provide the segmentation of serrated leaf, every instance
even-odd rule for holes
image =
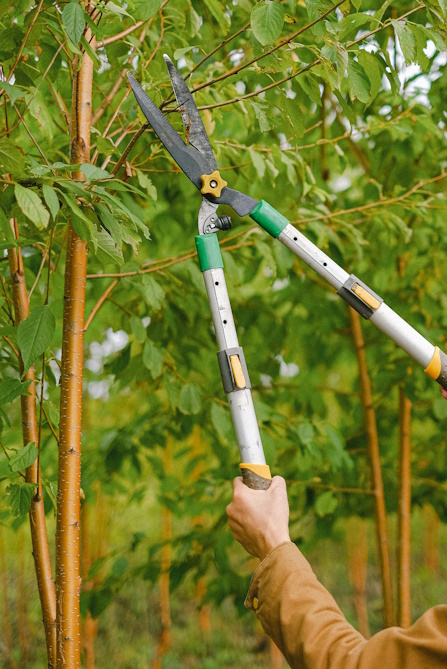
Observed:
[[[349,59],[348,64],[348,80],[351,100],[357,99],[366,104],[370,99],[370,82],[362,66],[353,59]]]
[[[163,363],[163,352],[159,348],[154,345],[152,341],[146,340],[144,345],[143,352],[143,360],[144,364],[151,374],[154,380],[160,376],[162,371]]]
[[[55,221],[60,208],[58,196],[57,195],[53,188],[52,188],[45,183],[42,187],[43,196],[46,203],[54,221]]]
[[[31,380],[22,383],[19,379],[8,379],[1,382],[0,385],[0,405],[6,404],[12,401],[18,397],[27,393],[28,389],[32,382]]]
[[[47,348],[51,343],[54,334],[56,322],[53,313],[48,305],[33,308],[29,317],[20,323],[17,330],[17,341],[21,352],[24,365],[26,371],[34,362]]]
[[[76,47],[79,42],[85,30],[85,21],[83,9],[81,7],[77,2],[71,2],[65,6],[62,15],[62,21],[67,35]]]
[[[97,247],[103,251],[107,256],[120,265],[122,265],[124,261],[122,251],[117,245],[114,240],[112,236],[103,228],[98,229],[93,225],[94,235],[97,243]]]
[[[285,15],[284,6],[278,2],[268,1],[254,7],[251,14],[251,28],[257,40],[264,46],[268,44],[272,44],[280,35],[283,27]]]
[[[361,50],[358,54],[358,61],[363,68],[370,82],[370,100],[372,101],[377,95],[381,89],[382,75],[382,71],[380,67],[379,61],[374,54],[370,53],[365,50]]]
[[[405,61],[407,65],[411,64],[415,59],[416,53],[416,40],[412,31],[404,22],[395,20],[390,20],[395,30]]]
[[[257,119],[259,123],[259,127],[262,132],[267,132],[271,129],[271,125],[267,117],[263,107],[262,103],[254,101],[251,101],[251,103]]]
[[[35,192],[28,188],[25,188],[19,184],[16,184],[14,188],[15,197],[20,208],[24,214],[38,229],[43,230],[48,226],[50,216],[48,210],[43,205],[39,197]]]
[[[111,174],[109,172],[89,163],[86,163],[81,165],[80,171],[86,176],[87,181],[103,179],[107,179],[111,178]]]
[[[134,0],[133,4],[134,6],[133,15],[136,20],[147,21],[153,17],[159,10],[161,5],[161,0]]]
[[[262,179],[264,176],[266,169],[265,161],[263,156],[258,152],[251,148],[249,148],[249,152],[250,156],[259,178]]]
[[[194,384],[185,384],[180,393],[179,404],[179,408],[182,413],[187,414],[198,414],[201,409],[201,395],[200,390],[198,386]]]
[[[26,470],[30,465],[34,463],[38,456],[38,450],[36,446],[33,442],[29,442],[26,446],[15,453],[15,455],[10,458],[9,465],[12,472],[17,472]]]
[[[13,484],[7,487],[7,491],[9,498],[9,503],[13,513],[17,516],[25,516],[29,511],[36,486],[35,484],[29,483],[24,483],[22,484]]]
[[[6,82],[1,82],[0,87],[5,90],[12,104],[14,104],[17,99],[21,99],[25,96],[25,92],[17,86],[12,85]]]
[[[164,291],[154,278],[148,275],[144,275],[142,278],[143,290],[145,298],[148,304],[152,306],[156,311],[160,308],[162,303],[165,296],[165,292]]]

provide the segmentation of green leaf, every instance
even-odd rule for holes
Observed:
[[[381,88],[382,76],[382,70],[379,61],[374,54],[370,53],[365,50],[361,50],[358,54],[358,61],[363,68],[369,80],[371,88],[370,89],[370,102],[377,96]]]
[[[252,106],[259,124],[261,132],[267,132],[271,129],[271,125],[265,113],[264,108],[265,103],[257,101],[251,101]]]
[[[254,7],[251,14],[251,27],[256,38],[263,46],[273,43],[281,34],[284,22],[285,14],[284,6],[280,3],[267,0],[267,1]]]
[[[12,401],[18,397],[22,395],[27,394],[28,389],[32,382],[31,380],[26,380],[28,381],[22,383],[17,379],[8,379],[1,382],[0,385],[0,405],[6,404]]]
[[[140,170],[136,170],[138,181],[140,186],[146,190],[149,196],[155,201],[157,200],[157,189],[153,184],[150,178],[144,173]]]
[[[332,491],[325,491],[317,497],[315,504],[315,511],[318,516],[321,517],[331,514],[335,511],[338,506],[338,501],[334,495]]]
[[[198,414],[201,409],[201,396],[200,389],[197,385],[193,384],[187,384],[183,386],[180,394],[179,403],[179,408],[182,413],[187,414]]]
[[[9,503],[13,512],[17,516],[25,516],[29,511],[36,486],[36,484],[30,483],[23,483],[21,484],[13,484],[7,487],[7,491],[9,498]]]
[[[22,356],[25,369],[26,371],[34,362],[47,348],[51,343],[54,333],[56,324],[54,315],[48,305],[33,308],[29,317],[20,323],[17,330],[17,340]]]
[[[134,0],[133,4],[134,6],[133,15],[136,20],[147,21],[153,17],[159,10],[161,5],[161,0]]]
[[[95,166],[95,165],[88,163],[84,163],[86,164],[82,164],[80,170],[86,177],[87,182],[93,180],[100,180],[107,179],[111,178],[111,174],[107,171]]]
[[[81,7],[77,2],[71,2],[65,6],[62,15],[62,21],[67,35],[74,45],[78,45],[85,28],[85,21],[83,9]]]
[[[38,229],[43,230],[48,226],[50,216],[48,210],[43,205],[39,197],[35,192],[28,188],[25,188],[19,184],[16,184],[14,188],[15,197],[20,208],[26,217],[31,220]]]
[[[144,296],[148,304],[152,306],[156,310],[160,309],[165,296],[165,292],[155,279],[149,275],[143,275],[142,280],[143,290]]]
[[[1,82],[0,87],[4,89],[9,97],[12,104],[14,104],[17,99],[21,99],[25,96],[25,92],[17,86],[12,85],[6,82]]]
[[[313,441],[314,437],[314,432],[312,424],[306,421],[306,422],[300,424],[297,431],[301,442],[305,445],[309,444]]]
[[[395,30],[405,61],[407,65],[411,64],[415,59],[416,55],[416,40],[414,35],[410,28],[402,21],[390,20]]]
[[[108,233],[106,229],[102,228],[99,229],[93,226],[94,236],[97,243],[97,247],[107,255],[111,259],[118,264],[122,265],[124,261],[122,251],[117,245],[112,236]]]
[[[57,195],[53,188],[52,188],[46,184],[42,185],[43,196],[45,201],[51,214],[54,221],[55,221],[60,208],[58,196]]]
[[[29,442],[24,448],[17,451],[15,455],[10,458],[9,465],[12,472],[17,472],[26,470],[30,465],[34,463],[38,456],[38,450],[36,446],[33,442]]]
[[[19,148],[6,138],[0,138],[0,174],[12,172],[11,173],[15,172],[19,173],[23,172],[25,165],[25,157]]]
[[[348,80],[351,100],[357,99],[366,104],[370,99],[370,82],[362,66],[354,60],[350,58],[348,62]]]
[[[250,156],[259,178],[262,179],[264,176],[266,169],[265,161],[263,156],[258,152],[251,148],[249,148],[249,152]]]
[[[143,362],[146,367],[150,372],[154,380],[160,376],[162,372],[163,362],[163,352],[159,348],[154,345],[152,341],[146,340],[144,345],[143,352]]]

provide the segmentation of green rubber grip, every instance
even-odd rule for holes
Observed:
[[[219,244],[216,234],[210,234],[206,235],[199,235],[195,237],[195,241],[197,250],[200,268],[202,272],[210,269],[223,268],[224,266]]]
[[[250,214],[250,217],[269,233],[272,237],[277,238],[289,223],[287,219],[275,209],[265,201],[262,199]]]

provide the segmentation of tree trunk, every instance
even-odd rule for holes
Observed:
[[[411,627],[411,605],[410,584],[411,562],[411,530],[410,526],[411,516],[411,411],[412,403],[405,395],[403,387],[399,389],[400,397],[400,407],[399,460],[399,494],[398,519],[398,624],[403,627]]]
[[[369,627],[366,594],[367,563],[368,559],[367,536],[367,523],[364,519],[357,517],[351,517],[346,522],[345,531],[348,560],[348,567],[349,577],[354,590],[354,604],[357,615],[360,633],[367,639],[371,636]]]
[[[382,475],[375,413],[372,400],[371,385],[367,367],[365,349],[361,326],[360,317],[356,311],[349,307],[349,311],[352,337],[354,342],[358,364],[359,372],[361,398],[367,437],[367,446],[371,472],[371,481],[375,504],[375,523],[381,572],[383,605],[383,619],[385,627],[393,626],[394,622],[394,606],[390,562],[386,511]]]
[[[56,669],[56,598],[49,551],[41,484],[41,478],[37,460],[26,471],[26,482],[36,484],[36,491],[32,499],[29,513],[34,562],[45,631],[49,669]],[[11,277],[16,326],[29,315],[29,300],[20,248],[8,250],[8,255]],[[29,394],[21,396],[22,433],[24,446],[31,442],[38,444],[39,439],[38,424],[36,410],[36,399],[35,374],[34,365],[26,373],[24,379],[33,381],[27,390]],[[17,237],[16,221],[12,218],[11,225]],[[19,362],[21,375],[24,369],[21,358]]]
[[[162,537],[163,545],[161,553],[160,599],[161,609],[161,617],[162,631],[155,659],[153,665],[153,669],[161,669],[162,665],[163,657],[169,650],[172,644],[171,637],[170,590],[171,547],[172,533],[172,513],[168,508],[162,508]],[[167,439],[164,466],[165,471],[168,475],[171,469],[172,455],[172,437],[168,434]]]
[[[84,321],[87,260],[87,244],[79,238],[70,223],[69,228],[65,274],[61,382],[58,491],[57,500],[56,555],[57,631],[57,655],[58,669],[74,669],[80,667],[80,619],[79,602],[81,582],[80,571],[80,482]],[[74,59],[73,67],[72,125],[71,132],[71,164],[90,162],[90,127],[92,100],[93,63],[90,57],[84,52],[80,68],[77,55]],[[73,178],[79,181],[85,179],[80,171],[73,173]],[[91,41],[91,36],[87,30],[86,39]],[[94,38],[90,43],[94,49]]]

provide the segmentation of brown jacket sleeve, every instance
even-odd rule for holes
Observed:
[[[293,543],[287,542],[276,547],[260,564],[253,576],[246,602],[247,607],[255,610],[265,630],[281,650],[293,669],[439,669],[447,667],[447,605],[437,606],[426,612],[412,627],[405,629],[394,627],[383,630],[367,641],[348,623],[332,597],[317,579],[307,561]]]

